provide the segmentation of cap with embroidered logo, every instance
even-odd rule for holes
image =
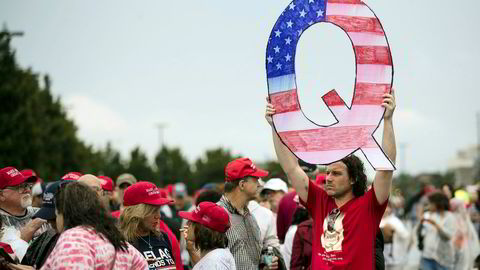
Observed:
[[[228,183],[238,179],[241,179],[247,176],[251,176],[260,178],[268,176],[268,171],[257,168],[249,158],[240,158],[232,161],[228,163],[225,169],[225,179]]]
[[[230,228],[230,222],[228,214],[224,208],[214,203],[210,202],[201,202],[192,212],[181,211],[178,213],[180,217],[203,225],[211,229],[219,232],[224,233]]]
[[[70,172],[68,173],[63,176],[62,176],[61,180],[78,180],[82,175],[83,177],[83,174],[79,172]]]
[[[161,192],[156,186],[155,184],[148,182],[144,181],[140,181],[128,187],[124,192],[124,200],[123,202],[124,206],[131,206],[141,204],[145,204],[159,206],[171,203],[173,202],[173,200],[162,197]]]
[[[102,183],[101,184],[102,189],[106,191],[113,191],[113,181],[110,177],[106,176],[98,176]]]
[[[12,167],[5,167],[0,170],[0,189],[5,189],[3,188],[17,186],[21,184],[26,181],[27,178],[22,175],[16,168]]]

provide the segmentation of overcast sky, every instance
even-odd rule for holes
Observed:
[[[81,139],[96,146],[104,146],[108,140],[126,156],[132,148],[138,145],[152,157],[159,147],[159,132],[155,124],[165,123],[164,140],[168,146],[180,147],[189,160],[194,160],[207,149],[222,146],[260,162],[275,158],[269,129],[263,117],[266,93],[265,54],[267,39],[277,18],[290,1],[281,0],[205,1],[112,1],[34,1],[0,0],[0,22],[6,23],[9,29],[24,31],[25,36],[12,40],[20,64],[42,74],[49,74],[53,80],[52,93],[59,96],[77,125]],[[371,0],[366,2],[380,18],[390,43],[395,69],[394,83],[398,104],[394,119],[398,145],[406,144],[406,151],[398,150],[399,167],[411,173],[444,171],[449,160],[460,150],[476,143],[476,112],[480,110],[480,95],[477,87],[480,32],[479,0],[449,1],[445,0],[399,1]],[[319,124],[329,124],[333,119],[320,97],[334,87],[349,104],[352,98],[355,66],[351,44],[343,31],[328,24],[317,24],[303,33],[297,49],[296,67],[300,101],[307,116]],[[379,130],[375,137],[382,138]]]

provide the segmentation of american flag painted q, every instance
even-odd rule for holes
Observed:
[[[372,10],[360,0],[294,0],[286,8],[275,23],[268,41],[266,55],[266,68],[270,101],[276,107],[276,113],[273,117],[274,126],[283,143],[300,159],[313,164],[330,164],[360,149],[373,167],[377,170],[394,170],[395,168],[373,136],[381,122],[385,109],[381,106],[383,93],[390,93],[393,80],[393,66],[389,45],[381,23]],[[295,70],[295,59],[297,43],[303,32],[315,23],[331,23],[344,30],[352,42],[355,54],[356,66],[355,88],[351,106],[347,105],[334,89],[321,97],[337,120],[334,124],[327,126],[318,125],[309,120],[303,113],[298,99]]]

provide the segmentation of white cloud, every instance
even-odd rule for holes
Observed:
[[[93,100],[87,96],[78,95],[68,96],[64,99],[64,104],[66,104],[68,118],[72,118],[79,129],[79,137],[92,139],[95,141],[87,141],[87,143],[94,143],[96,146],[105,144],[109,139],[114,141],[118,138],[116,134],[122,134],[127,128],[127,123],[118,113],[106,104],[102,103],[97,100]]]
[[[428,124],[433,124],[431,119],[429,119],[424,115],[417,111],[408,108],[406,109],[398,109],[395,113],[395,120],[397,125],[403,128],[408,128],[419,127],[424,126]]]

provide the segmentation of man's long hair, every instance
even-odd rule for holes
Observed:
[[[353,196],[358,197],[363,196],[367,190],[367,177],[365,173],[364,163],[355,155],[350,155],[340,160],[347,166],[348,174],[350,179],[353,183],[352,188]]]

